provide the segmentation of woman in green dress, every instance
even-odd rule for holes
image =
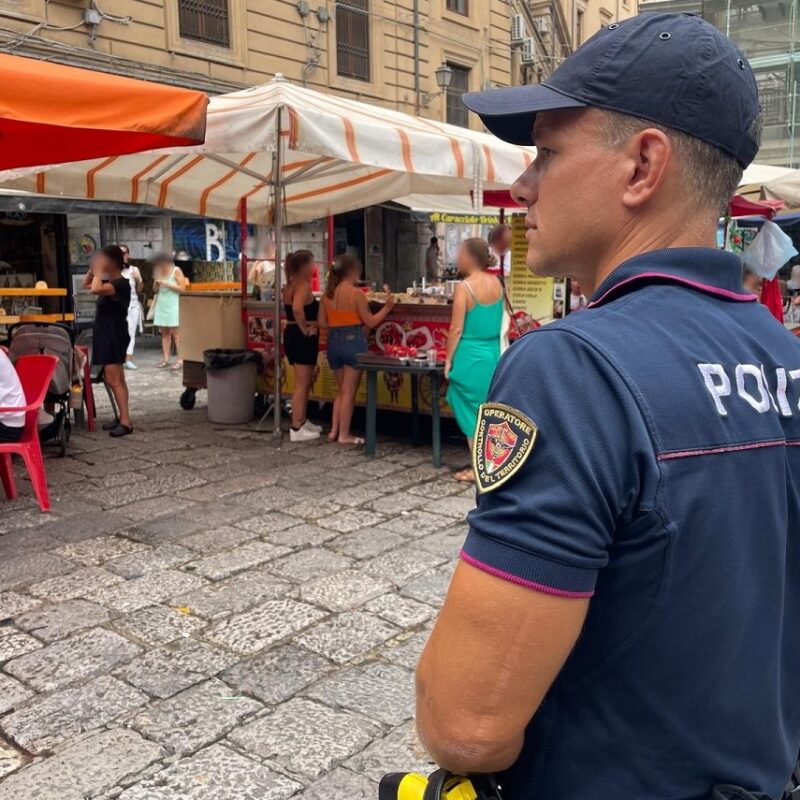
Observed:
[[[459,247],[456,259],[457,268],[463,279],[455,291],[451,324],[448,337],[445,376],[449,382],[447,399],[458,424],[471,446],[480,405],[485,402],[494,372],[500,357],[501,328],[503,313],[503,288],[497,277],[485,271],[497,262],[485,240],[478,238],[464,240]],[[473,480],[472,469],[466,469],[454,474],[457,480],[468,482]]]

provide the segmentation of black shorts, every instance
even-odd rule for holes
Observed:
[[[309,336],[304,335],[297,324],[288,324],[284,333],[284,350],[290,365],[316,366],[319,347],[319,335]]]
[[[16,443],[21,440],[24,432],[24,426],[9,426],[0,421],[0,443]]]

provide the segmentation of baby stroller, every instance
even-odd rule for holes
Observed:
[[[10,327],[8,332],[9,356],[12,362],[23,355],[43,354],[54,355],[59,359],[45,399],[45,406],[53,408],[53,420],[39,430],[39,435],[41,443],[58,443],[61,457],[65,457],[71,429],[70,408],[69,404],[73,375],[76,375],[75,364],[74,337],[70,328],[66,325],[54,323],[19,323]]]

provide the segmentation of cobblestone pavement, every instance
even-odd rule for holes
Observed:
[[[382,440],[376,460],[366,460],[360,451],[326,443],[278,446],[272,437],[247,428],[223,429],[208,424],[203,407],[187,413],[179,410],[180,379],[148,366],[130,375],[136,435],[116,441],[101,433],[75,432],[67,459],[47,458],[53,513],[41,515],[20,472],[21,499],[0,503],[0,800],[174,800],[323,800],[376,798],[376,781],[386,771],[429,768],[413,731],[413,669],[448,584],[473,500],[472,492],[430,466],[428,449],[413,450],[402,441]],[[446,449],[446,459],[464,466],[466,449]]]

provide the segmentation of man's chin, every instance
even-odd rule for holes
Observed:
[[[558,269],[544,258],[541,253],[529,248],[526,258],[526,263],[529,270],[532,274],[538,277],[558,277]]]

